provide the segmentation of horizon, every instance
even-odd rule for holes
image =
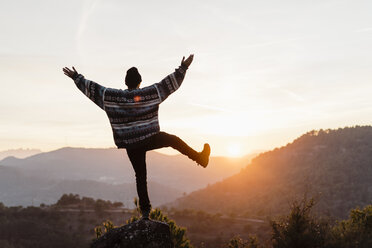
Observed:
[[[68,148],[75,149],[99,149],[103,150],[108,149],[120,150],[116,147],[92,147],[64,146],[66,147],[61,147],[49,150],[42,150],[38,148],[16,148],[4,150],[0,150],[0,153],[12,152],[16,152],[20,151],[21,152],[34,151],[33,155],[21,156],[19,157],[14,155],[10,155],[2,158],[0,156],[0,161],[5,158],[10,157],[14,157],[23,159],[32,156],[43,153],[47,153],[59,150]],[[229,156],[229,155],[225,156],[221,155],[211,155],[212,158],[216,158],[237,159],[241,159],[245,157],[254,155],[262,152],[266,152],[266,150],[257,150],[250,153],[244,154],[239,156],[233,155]],[[160,149],[153,150],[150,152],[160,153],[158,154],[169,156],[183,156],[183,155],[177,152],[167,151],[163,151],[167,149],[168,148],[164,148]],[[124,151],[126,149],[120,149]]]
[[[281,146],[274,147],[270,149],[266,150],[255,150],[249,153],[240,154],[236,155],[237,154],[225,155],[211,155],[211,157],[216,158],[236,159],[240,159],[251,156],[259,156],[260,154],[272,151],[278,148],[282,148],[289,144],[291,144],[297,139],[313,131],[318,131],[322,130],[326,131],[328,130],[332,130],[336,131],[338,129],[350,128],[363,127],[372,127],[372,125],[356,125],[354,126],[349,126],[334,128],[333,129],[327,128],[316,129],[310,130],[300,135],[292,140]],[[67,148],[78,149],[112,149],[117,150],[115,149],[121,150],[114,146],[112,147],[92,147],[70,146],[63,146],[65,147],[60,147],[49,150],[44,150],[37,148],[23,148],[23,147],[4,150],[0,150],[0,154],[1,153],[16,151],[37,151],[33,154],[28,156],[19,157],[15,156],[13,157],[20,158],[25,158],[42,153],[46,153],[55,151]],[[172,156],[184,156],[178,152],[168,148],[162,148],[160,149],[152,150],[152,152],[158,153],[163,155]],[[0,158],[1,161],[3,159],[9,156]],[[122,151],[126,150],[121,148]],[[9,155],[12,156],[14,155]]]
[[[372,60],[372,17],[369,13],[372,3],[367,1],[322,1],[309,3],[285,1],[255,1],[251,2],[237,1],[233,6],[226,1],[180,3],[169,1],[157,3],[88,0],[59,2],[33,1],[4,2],[1,11],[2,45],[0,49],[0,82],[4,93],[0,101],[0,113],[3,117],[0,121],[0,150],[16,149],[22,147],[34,147],[43,151],[49,151],[68,146],[75,147],[115,147],[109,122],[104,112],[86,98],[62,72],[62,67],[74,65],[77,70],[89,79],[108,87],[125,88],[123,81],[126,69],[134,65],[139,69],[143,79],[142,87],[158,82],[180,64],[182,57],[194,53],[195,58],[180,89],[161,104],[159,116],[161,130],[177,135],[198,151],[207,142],[212,146],[212,156],[241,157],[258,150],[266,151],[283,146],[308,131],[359,125],[371,125],[372,110],[369,93],[372,89],[370,67]],[[176,154],[168,148],[157,151],[168,154]]]

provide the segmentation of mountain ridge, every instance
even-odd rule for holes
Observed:
[[[10,157],[0,160],[0,201],[7,205],[27,205],[43,203],[50,204],[57,200],[64,193],[74,193],[90,197],[116,201],[123,201],[126,206],[131,206],[133,199],[136,195],[134,171],[124,150],[95,148],[80,148],[67,147],[34,155],[23,159]],[[183,155],[174,155],[170,156],[155,152],[149,152],[147,156],[149,193],[154,206],[171,202],[183,194],[205,186],[219,180],[240,170],[242,164],[248,163],[249,157],[239,159],[217,158],[211,158],[211,165],[206,169],[200,167]],[[96,191],[91,191],[87,185],[97,181]],[[118,185],[122,185],[121,191]]]
[[[282,214],[288,211],[289,204],[292,200],[300,198],[307,194],[308,198],[314,196],[318,202],[316,209],[319,213],[342,218],[346,217],[350,209],[372,203],[372,126],[357,126],[333,130],[329,129],[309,132],[301,136],[285,146],[261,154],[254,158],[251,163],[240,172],[228,178],[178,199],[173,206],[180,208],[191,208],[203,210],[209,212],[239,213],[248,216],[269,216]]]
[[[0,161],[0,165],[21,168],[30,175],[39,175],[41,172],[50,178],[79,180],[86,179],[100,181],[113,184],[128,182],[134,182],[135,178],[133,169],[127,156],[124,150],[120,150],[115,148],[108,149],[96,148],[77,148],[67,147],[51,151],[38,154],[22,159],[10,157],[4,159]],[[174,155],[170,156],[152,151],[147,154],[148,179],[154,181],[165,182],[171,187],[188,192],[201,188],[209,184],[220,180],[225,177],[233,174],[241,169],[245,163],[246,165],[252,156],[246,156],[242,158],[233,159],[221,157],[211,158],[209,167],[206,169],[199,167],[192,161],[182,155]],[[190,183],[190,179],[194,180]]]
[[[42,151],[39,149],[35,149],[25,148],[27,149],[21,148],[17,148],[19,149],[11,149],[0,151],[0,160],[9,156],[15,156],[13,157],[23,158],[34,155],[35,154],[39,153]]]

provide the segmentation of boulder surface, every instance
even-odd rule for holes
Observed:
[[[170,230],[168,224],[162,222],[151,220],[143,220],[141,219],[131,223],[118,228],[115,228],[110,231],[94,241],[91,245],[91,248],[174,248],[171,238]]]

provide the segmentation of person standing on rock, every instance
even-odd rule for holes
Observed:
[[[206,142],[202,151],[198,152],[193,149],[177,136],[160,131],[158,116],[159,104],[163,102],[169,95],[177,90],[182,83],[188,68],[194,59],[192,54],[187,59],[183,58],[180,66],[172,73],[159,82],[143,88],[139,88],[140,84],[142,80],[137,68],[133,67],[128,70],[125,79],[125,83],[128,88],[124,90],[120,89],[107,88],[95,82],[85,79],[85,77],[77,72],[75,68],[70,69],[66,67],[63,70],[64,74],[73,79],[77,87],[81,91],[98,106],[105,111],[109,119],[112,129],[115,143],[118,148],[125,148],[134,169],[136,177],[136,184],[142,218],[148,219],[151,208],[147,187],[146,152],[152,150],[167,147],[172,147],[196,162],[204,168],[208,166],[210,151],[210,146]]]

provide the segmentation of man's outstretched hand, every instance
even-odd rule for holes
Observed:
[[[192,53],[185,61],[185,57],[183,57],[181,64],[183,66],[187,67],[187,68],[189,67],[193,60],[194,55]]]
[[[64,74],[69,77],[73,79],[75,79],[75,78],[78,74],[78,73],[74,67],[71,68],[74,70],[69,69],[68,67],[64,67],[63,70]]]

